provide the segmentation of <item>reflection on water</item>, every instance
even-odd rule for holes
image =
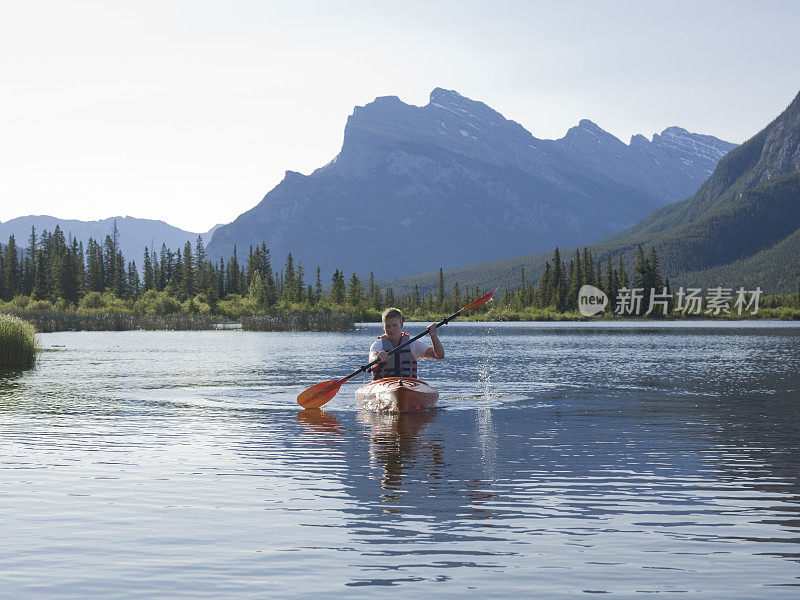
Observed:
[[[310,435],[335,436],[340,436],[344,433],[342,425],[335,416],[320,409],[308,409],[300,411],[297,415],[297,421],[307,426],[303,430]]]
[[[0,376],[0,510],[4,516],[1,586],[6,597],[306,597],[310,594],[385,597],[417,592],[432,597],[565,597],[600,591],[622,598],[670,592],[705,598],[788,598],[800,582],[800,446],[800,329],[605,330],[471,325],[442,332],[449,360],[422,364],[423,376],[441,390],[440,410],[398,415],[355,411],[352,393],[358,382],[348,385],[322,410],[299,411],[294,396],[311,383],[346,373],[361,360],[374,331],[332,335],[231,332],[76,334],[41,335],[41,344],[65,346],[45,355],[36,370]],[[299,352],[311,348],[316,360],[305,371]]]
[[[431,410],[409,413],[397,414],[362,411],[357,414],[356,421],[368,426],[370,463],[379,470],[381,487],[383,491],[380,497],[383,502],[394,502],[399,500],[401,488],[405,471],[413,471],[416,479],[435,480],[440,478],[443,465],[441,442],[427,438],[421,431],[437,416],[437,411]]]

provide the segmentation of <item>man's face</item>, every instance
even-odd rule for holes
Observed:
[[[395,342],[400,339],[402,332],[402,328],[403,324],[402,320],[396,317],[395,317],[385,319],[383,323],[385,332],[389,339]]]

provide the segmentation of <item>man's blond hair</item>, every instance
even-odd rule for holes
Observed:
[[[392,318],[399,318],[403,323],[404,321],[403,316],[401,310],[394,307],[390,307],[385,310],[382,314],[382,322],[385,323],[387,319]]]

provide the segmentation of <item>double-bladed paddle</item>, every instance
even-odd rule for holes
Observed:
[[[332,399],[338,392],[342,384],[358,374],[366,371],[380,362],[378,358],[341,379],[331,380],[318,383],[305,390],[297,398],[297,402],[304,408],[319,408]],[[465,306],[452,315],[437,323],[437,327],[441,327],[462,314],[479,308],[491,300],[499,287],[494,290]],[[390,350],[387,354],[391,355],[415,341],[428,334],[427,328],[425,331]]]

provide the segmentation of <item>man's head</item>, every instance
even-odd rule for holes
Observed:
[[[393,307],[385,310],[382,315],[382,321],[385,333],[391,341],[396,342],[400,339],[402,334],[403,320],[402,312],[398,309]]]

